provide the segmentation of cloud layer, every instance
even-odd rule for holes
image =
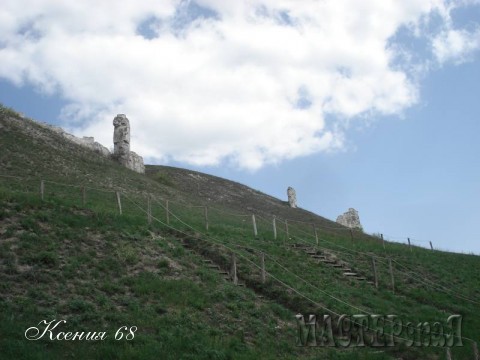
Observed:
[[[70,103],[62,112],[66,123],[77,134],[92,135],[107,146],[111,143],[112,119],[118,113],[126,113],[132,123],[132,148],[150,161],[165,162],[173,160],[200,165],[216,165],[226,163],[250,169],[316,152],[340,149],[344,146],[344,130],[348,124],[367,115],[399,113],[418,101],[418,88],[409,58],[398,34],[401,29],[409,36],[425,39],[427,45],[422,51],[422,61],[462,62],[480,46],[478,29],[457,29],[450,15],[456,4],[442,0],[299,1],[293,0],[264,0],[230,1],[216,0],[180,1],[171,0],[153,1],[148,0],[59,2],[55,0],[7,0],[0,10],[0,76],[18,84],[32,84],[43,92],[61,96]]]

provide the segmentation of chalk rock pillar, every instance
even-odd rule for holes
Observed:
[[[128,118],[123,114],[119,114],[113,119],[114,131],[113,139],[114,143],[114,155],[121,165],[127,166],[129,161],[130,149],[130,126]]]
[[[363,230],[363,228],[360,222],[359,216],[357,211],[353,208],[349,208],[349,210],[343,214],[338,216],[336,222],[342,225],[350,228],[353,229]]]
[[[113,119],[114,131],[113,139],[114,143],[114,149],[113,158],[122,165],[130,169],[143,174],[145,170],[143,158],[130,150],[130,124],[128,118],[123,114],[119,114]]]
[[[292,187],[288,187],[287,191],[288,201],[291,208],[297,208],[297,205],[296,192]]]

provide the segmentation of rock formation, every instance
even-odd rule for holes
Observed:
[[[68,133],[60,127],[44,123],[38,123],[39,125],[52,131],[58,134],[69,141],[90,149],[102,156],[109,158],[112,158],[124,166],[139,173],[145,173],[145,168],[143,158],[134,152],[130,150],[130,128],[129,121],[124,114],[119,114],[114,119],[113,124],[115,128],[114,131],[114,152],[112,155],[109,149],[95,141],[94,137],[86,137],[80,138]],[[32,134],[37,137],[41,136],[41,133],[32,128],[31,130]],[[21,114],[19,118],[23,118]]]
[[[291,208],[297,208],[297,205],[296,192],[292,187],[288,187],[287,191],[288,201]]]
[[[113,119],[114,132],[113,136],[114,148],[114,155],[119,163],[125,166],[127,166],[129,160],[130,148],[130,127],[128,118],[123,114],[119,114]]]
[[[130,151],[130,126],[128,118],[123,114],[119,114],[113,119],[114,131],[113,139],[114,143],[114,149],[113,158],[122,165],[130,169],[140,173],[145,173],[145,167],[143,162],[143,158],[134,152]]]
[[[360,222],[358,211],[352,208],[348,208],[350,209],[342,215],[338,215],[336,222],[349,228],[363,230],[363,228]]]
[[[99,154],[106,157],[110,156],[110,151],[105,147],[101,144],[95,141],[93,137],[86,137],[80,138],[73,135],[64,131],[62,128],[44,123],[39,123],[40,125],[49,129],[57,133],[65,138],[70,141],[82,146],[89,148]]]
[[[107,157],[110,155],[110,151],[105,147],[99,143],[94,141],[94,137],[83,137],[80,142],[80,144],[89,148],[90,148],[101,155]]]

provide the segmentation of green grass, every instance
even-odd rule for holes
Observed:
[[[225,180],[185,170],[166,167],[147,167],[149,176],[134,173],[65,140],[25,120],[7,120],[14,112],[0,111],[0,120],[5,130],[0,135],[5,155],[0,158],[1,175],[18,176],[22,178],[0,177],[0,349],[8,358],[33,359],[74,357],[92,359],[198,358],[230,359],[277,358],[382,359],[443,359],[445,350],[437,348],[407,348],[402,345],[389,349],[360,349],[352,350],[299,348],[295,346],[296,332],[295,313],[323,313],[329,309],[337,313],[356,314],[361,313],[394,314],[405,320],[444,322],[449,314],[463,314],[463,336],[479,341],[480,318],[477,312],[478,304],[464,299],[480,300],[479,256],[441,252],[387,242],[385,250],[379,239],[355,231],[353,241],[348,230],[331,228],[339,225],[299,209],[291,209],[282,202]],[[111,338],[101,343],[27,342],[23,335],[26,328],[36,325],[41,319],[66,318],[70,331],[107,330]],[[346,279],[339,270],[313,262],[305,253],[289,247],[294,243],[307,243],[349,264],[353,270],[371,279],[371,258],[376,256],[380,288]],[[208,258],[229,271],[232,250],[237,254],[238,276],[250,289],[239,288],[225,281],[201,260]],[[113,341],[113,333],[122,325],[138,326],[134,342]],[[465,341],[465,346],[451,350],[455,359],[472,358],[471,344]],[[266,253],[267,282],[262,285],[258,268],[260,251]],[[388,258],[394,260],[395,294],[391,291]],[[153,223],[149,225],[145,212],[149,195],[153,195],[152,207]],[[253,238],[251,212],[256,213],[258,236]],[[115,189],[122,193],[122,216],[117,207]],[[40,178],[46,181],[44,201],[39,198]],[[189,254],[180,243],[184,238],[197,254]],[[314,301],[308,300],[276,281],[273,276]],[[277,216],[277,240],[273,239],[272,216]],[[33,140],[23,127],[35,129],[40,135]],[[204,205],[208,205],[209,231],[205,229]],[[287,238],[283,222],[285,218],[307,222],[289,222]],[[168,227],[165,206],[168,198],[170,213]],[[312,224],[316,223],[319,242],[317,246]],[[86,204],[82,203],[82,187],[86,187]]]
[[[142,248],[146,241],[152,246],[159,246],[151,238],[151,233],[168,234],[168,228],[158,223],[149,227],[143,216],[118,216],[113,209],[110,213],[93,213],[74,206],[71,211],[63,200],[51,199],[42,203],[35,194],[27,195],[3,192],[5,202],[2,207],[7,214],[20,215],[15,209],[23,209],[15,227],[5,232],[9,237],[18,235],[20,243],[13,256],[9,250],[4,252],[5,264],[12,266],[12,259],[16,258],[18,264],[43,269],[40,282],[48,283],[54,279],[50,271],[61,272],[66,281],[72,278],[77,293],[83,296],[90,296],[100,290],[92,300],[82,301],[77,298],[53,311],[72,315],[79,322],[90,319],[93,323],[101,310],[92,313],[97,299],[103,299],[102,310],[108,310],[104,300],[114,295],[121,307],[138,312],[140,305],[121,295],[124,286],[130,286],[130,292],[136,297],[143,297],[147,303],[157,298],[163,298],[156,306],[156,311],[165,312],[173,306],[180,309],[187,307],[195,311],[203,311],[208,303],[204,294],[192,280],[190,276],[206,283],[217,282],[219,277],[207,269],[193,272],[188,278],[180,281],[163,279],[150,273],[141,273],[135,278],[123,278],[120,283],[111,279],[127,268],[136,266],[145,254]],[[432,292],[415,281],[398,272],[396,296],[389,291],[387,271],[379,264],[381,289],[377,290],[368,285],[352,283],[342,278],[336,269],[315,265],[304,253],[292,250],[282,241],[274,241],[266,234],[260,239],[254,239],[242,226],[211,224],[209,234],[202,240],[195,240],[200,252],[208,248],[208,255],[228,269],[230,252],[217,244],[225,244],[246,258],[258,264],[258,253],[253,254],[234,246],[239,245],[263,251],[268,255],[266,262],[268,272],[280,278],[289,285],[319,302],[323,306],[336,312],[349,314],[363,312],[404,315],[409,320],[436,321],[447,317],[443,312],[463,314],[469,321],[464,323],[464,336],[474,337],[478,323],[474,304],[456,302],[454,297],[442,292]],[[268,297],[276,299],[293,314],[292,305],[305,312],[322,310],[302,299],[285,293],[284,288],[270,279],[266,285],[260,285],[258,268],[240,258],[238,262],[239,276]],[[415,248],[415,256],[401,258],[403,262],[418,269],[421,264],[423,273],[430,274],[429,268],[437,269],[432,258],[443,254]],[[369,262],[357,254],[353,260],[349,253],[338,253],[347,261],[354,263],[356,268],[369,273]],[[188,258],[183,248],[178,245],[173,247],[163,245],[162,250],[168,250],[173,259]],[[160,272],[164,276],[171,276],[169,262],[165,259],[156,259],[151,268],[169,270]],[[244,315],[247,309],[234,302],[225,307],[234,318]],[[355,251],[374,252],[375,246],[367,243],[355,244]],[[81,279],[101,279],[107,277],[103,283],[86,288]],[[335,248],[334,243],[347,247],[348,243],[338,239],[334,242],[319,243],[323,247]],[[189,209],[181,218],[192,224],[196,213]],[[99,246],[112,255],[99,258],[97,253]],[[475,295],[476,287],[469,293],[466,286],[459,295],[464,296]],[[29,295],[36,299],[43,293],[36,290]],[[41,233],[46,224],[50,227],[48,236]],[[67,252],[62,243],[66,238],[71,249]],[[172,219],[172,224],[181,229],[182,222]],[[472,258],[466,255],[445,254],[450,257]],[[292,272],[287,272],[272,261],[277,261]],[[456,278],[461,278],[461,267],[457,267]],[[295,273],[311,284],[301,283]],[[90,234],[85,228],[94,229],[95,235]],[[195,233],[183,225],[184,232]],[[67,263],[60,269],[60,259]],[[439,353],[428,348],[425,353]],[[89,268],[91,273],[85,273],[84,268]],[[56,296],[51,293],[50,300]],[[324,291],[336,298],[329,297]],[[351,308],[350,304],[360,309]]]
[[[153,354],[163,354],[162,358],[211,358],[228,359],[234,356],[249,358],[272,358],[299,351],[294,346],[294,328],[288,329],[278,337],[264,338],[270,330],[268,322],[280,321],[276,313],[270,310],[268,304],[259,304],[253,292],[246,292],[222,280],[211,270],[202,268],[210,276],[198,276],[198,271],[202,266],[201,258],[179,251],[182,247],[173,236],[159,236],[159,229],[154,229],[136,218],[120,218],[114,215],[89,213],[79,214],[75,207],[68,211],[61,202],[39,203],[34,197],[22,194],[8,195],[2,192],[0,196],[1,207],[18,220],[8,238],[3,234],[0,239],[1,249],[0,259],[3,271],[7,262],[14,262],[15,275],[1,271],[1,281],[9,292],[1,292],[0,305],[2,319],[0,327],[2,354],[12,357],[32,359],[51,358],[63,358],[74,351],[76,358],[148,358]],[[71,331],[92,330],[113,332],[122,325],[137,326],[139,330],[131,344],[113,341],[91,344],[46,341],[28,342],[23,338],[24,331],[41,319],[67,319],[65,328]],[[47,238],[34,235],[40,226],[38,213],[50,219]],[[283,349],[272,353],[274,340],[283,343]],[[14,211],[18,204],[23,204],[21,213]],[[47,241],[49,250],[44,250]]]

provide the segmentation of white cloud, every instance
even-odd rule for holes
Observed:
[[[435,37],[432,42],[433,50],[437,60],[441,63],[451,61],[458,64],[467,61],[474,51],[478,50],[480,47],[480,28],[473,31],[449,29],[442,32]]]
[[[390,40],[401,27],[415,27],[433,13],[442,14],[445,23],[442,31],[454,32],[449,16],[452,5],[442,0],[418,1],[375,0],[365,1],[339,1],[251,0],[245,1],[199,0],[195,3],[176,0],[153,1],[149,0],[60,2],[53,0],[6,0],[0,11],[0,76],[19,84],[31,83],[47,92],[58,93],[71,103],[62,113],[77,134],[92,135],[107,146],[112,142],[112,118],[118,113],[126,113],[132,123],[132,148],[152,161],[176,160],[196,164],[219,164],[226,162],[250,169],[315,152],[335,150],[343,147],[344,135],[338,122],[327,125],[324,118],[355,119],[366,113],[396,114],[418,101],[417,87],[411,74],[394,63],[400,58]],[[464,54],[472,48],[471,41],[459,42],[441,33],[434,48],[436,56],[446,58],[455,52]],[[155,36],[143,37],[137,30],[144,26]]]

